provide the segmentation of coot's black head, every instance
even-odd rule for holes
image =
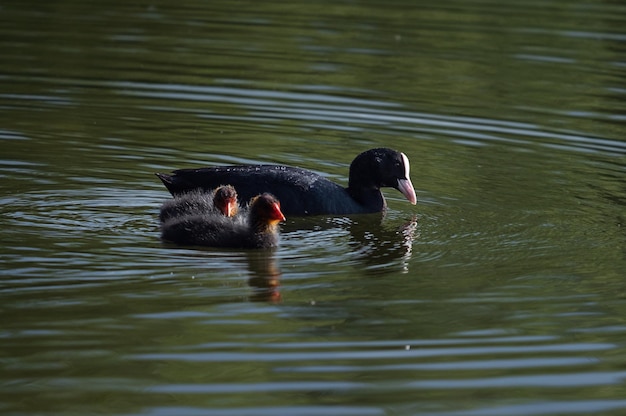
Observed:
[[[223,185],[216,188],[213,199],[213,203],[216,208],[224,215],[228,217],[232,217],[236,215],[238,211],[238,197],[235,188],[229,185]]]
[[[382,187],[391,187],[400,191],[411,204],[416,204],[417,200],[415,192],[409,176],[410,168],[409,160],[405,154],[388,148],[377,148],[371,149],[360,154],[354,159],[350,167],[349,180],[349,188],[353,190],[359,188],[378,189]]]

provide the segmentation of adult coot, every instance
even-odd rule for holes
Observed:
[[[225,216],[230,217],[234,217],[238,211],[238,202],[236,189],[229,185],[224,185],[217,187],[213,192],[207,192],[202,189],[196,189],[180,195],[176,195],[173,199],[167,201],[160,207],[159,221],[164,222],[172,218],[188,215],[199,214],[220,213]]]
[[[264,248],[275,247],[278,243],[278,222],[286,220],[281,210],[279,201],[272,195],[267,192],[252,199],[248,208],[247,217],[234,220],[221,214],[214,213],[210,214],[195,214],[172,218],[161,225],[162,239],[183,245],[198,245],[216,247],[241,248]]]
[[[348,187],[345,188],[313,172],[299,168],[276,165],[229,166],[177,170],[170,174],[156,173],[173,196],[195,189],[212,189],[221,184],[226,183],[233,185],[242,199],[246,200],[262,192],[271,192],[281,201],[282,211],[287,215],[318,215],[323,214],[338,215],[380,212],[386,209],[386,201],[380,190],[381,187],[391,187],[399,190],[413,205],[418,201],[409,176],[410,165],[407,156],[403,153],[387,148],[375,148],[359,154],[350,165]]]

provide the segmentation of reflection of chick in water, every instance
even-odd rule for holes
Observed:
[[[277,260],[273,251],[250,251],[247,255],[249,270],[251,274],[248,283],[253,290],[253,293],[250,298],[251,301],[263,301],[278,302],[282,299],[279,290],[280,280],[281,274],[277,264]]]

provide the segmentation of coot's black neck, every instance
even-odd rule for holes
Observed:
[[[387,205],[384,197],[379,188],[375,187],[356,186],[349,186],[346,190],[351,197],[365,209],[365,212],[379,212],[385,210]]]

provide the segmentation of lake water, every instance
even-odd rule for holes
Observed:
[[[3,232],[0,256],[0,414],[9,415],[275,416],[280,415],[617,415],[626,413],[626,8],[617,1],[413,1],[173,2],[40,2],[21,0],[0,4],[0,192],[0,222]],[[240,163],[280,163],[308,168],[346,185],[349,162],[361,151],[383,145],[408,154],[419,203],[412,207],[396,190],[385,190],[390,210],[383,216],[287,218],[277,251],[234,251],[170,246],[159,241],[158,207],[170,196],[152,173],[186,167]]]

